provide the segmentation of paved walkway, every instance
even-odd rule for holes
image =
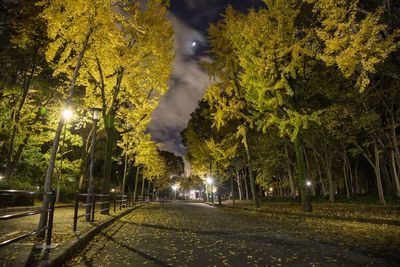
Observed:
[[[127,216],[101,232],[83,251],[67,264],[67,266],[396,266],[396,262],[374,257],[350,250],[342,246],[313,241],[314,237],[307,238],[307,232],[296,235],[296,231],[303,231],[290,221],[275,221],[251,212],[216,208],[206,204],[177,202],[148,205]]]

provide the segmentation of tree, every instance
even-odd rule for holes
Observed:
[[[184,162],[182,158],[183,157],[178,156],[171,152],[160,150],[159,153],[165,164],[166,169],[166,173],[169,177],[176,176],[182,176],[184,173]]]

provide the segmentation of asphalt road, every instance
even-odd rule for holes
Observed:
[[[314,241],[310,238],[298,238],[281,230],[292,226],[282,222],[274,222],[250,213],[241,211],[216,208],[203,203],[167,202],[147,205],[133,212],[104,230],[90,242],[83,251],[67,264],[67,266],[395,266],[395,263],[349,250],[340,246]]]

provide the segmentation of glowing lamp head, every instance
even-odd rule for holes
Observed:
[[[173,185],[172,188],[175,192],[177,190],[177,186],[175,185]]]
[[[62,111],[62,115],[65,121],[66,120],[70,120],[72,118],[73,114],[72,110],[70,108],[66,108]]]
[[[99,108],[93,108],[91,109],[92,113],[92,118],[93,120],[98,121],[100,119],[100,115],[101,109]]]
[[[207,177],[206,181],[208,185],[209,184],[213,184],[213,179],[211,177]]]
[[[306,181],[306,186],[309,187],[312,185],[311,181]]]
[[[197,44],[194,40],[192,43],[192,47],[195,47]]]

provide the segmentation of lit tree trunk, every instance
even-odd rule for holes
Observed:
[[[136,172],[134,186],[133,198],[136,203],[137,190],[138,184],[139,174],[139,170],[141,166],[137,166],[136,168]]]
[[[311,212],[312,210],[311,202],[309,196],[308,197],[309,192],[307,192],[306,183],[305,185],[306,180],[305,173],[305,165],[304,156],[302,148],[302,144],[300,138],[300,136],[297,136],[294,140],[294,145],[296,156],[296,163],[299,180],[299,186],[301,194],[301,198],[304,212]]]
[[[144,194],[145,180],[145,178],[143,174],[142,176],[142,180],[141,193],[141,198],[143,202],[144,200],[144,196],[143,198]]]
[[[123,196],[125,193],[125,184],[127,175],[128,165],[128,154],[129,153],[125,152],[124,163],[124,169],[122,185],[122,189],[121,191]]]
[[[236,176],[236,180],[238,187],[239,200],[242,200],[243,199],[242,190],[241,179],[239,171],[237,167],[235,169]]]
[[[253,200],[256,207],[259,208],[259,203],[258,198],[256,194],[254,177],[253,176],[253,172],[252,168],[251,159],[250,155],[248,142],[247,139],[247,135],[245,135],[244,138],[244,144],[246,152],[247,159],[249,171],[250,186]]]
[[[112,108],[104,117],[104,126],[106,135],[105,146],[104,162],[103,169],[103,181],[102,188],[103,194],[109,194],[110,190],[111,183],[112,169],[112,162],[113,162],[112,158],[117,137],[115,126],[115,112]]]
[[[232,202],[234,206],[235,204],[235,200],[234,187],[234,183],[233,179],[234,180],[233,174],[234,173],[230,172],[230,177],[231,175],[230,180],[231,186]]]
[[[83,158],[80,168],[80,176],[78,186],[78,190],[81,190],[83,187],[83,183],[85,178],[87,174],[87,170],[89,159],[89,155],[90,157],[89,151],[91,151],[91,148],[89,147],[90,137],[92,136],[94,128],[92,128],[89,133],[86,140],[85,144],[86,144],[85,146]],[[90,145],[92,145],[91,143]]]
[[[64,120],[62,116],[61,116],[58,124],[53,143],[50,155],[49,163],[48,168],[46,174],[44,185],[44,191],[51,191],[52,183],[52,178],[55,162],[57,152],[61,134],[62,128],[64,124]],[[71,103],[74,92],[76,82],[79,72],[81,65],[82,60],[85,53],[88,47],[89,40],[92,30],[93,29],[89,29],[84,40],[83,47],[78,56],[78,60],[73,73],[69,88],[69,94],[66,103],[67,106]],[[44,228],[47,223],[47,217],[48,219],[47,213],[41,213],[39,224],[39,228]],[[48,195],[44,195],[43,200],[42,209],[47,211],[49,204],[50,199]],[[45,234],[44,230],[37,235],[41,238],[44,238]]]
[[[114,89],[110,107],[107,112],[107,102],[105,94],[105,85],[103,79],[103,75],[101,65],[97,57],[96,59],[98,69],[101,79],[101,87],[100,85],[102,100],[102,110],[104,125],[106,136],[106,140],[104,160],[103,179],[103,187],[102,185],[103,194],[108,194],[110,190],[112,171],[112,157],[117,141],[117,131],[115,127],[115,119],[118,103],[118,96],[121,86],[122,79],[124,74],[124,68],[120,68],[118,72],[116,83]],[[106,209],[105,212],[109,212]]]
[[[221,187],[222,186],[218,186],[217,188],[218,196],[218,204],[221,205],[222,205]],[[219,165],[217,161],[216,165],[217,171],[217,180],[220,181],[221,179],[219,169]]]

